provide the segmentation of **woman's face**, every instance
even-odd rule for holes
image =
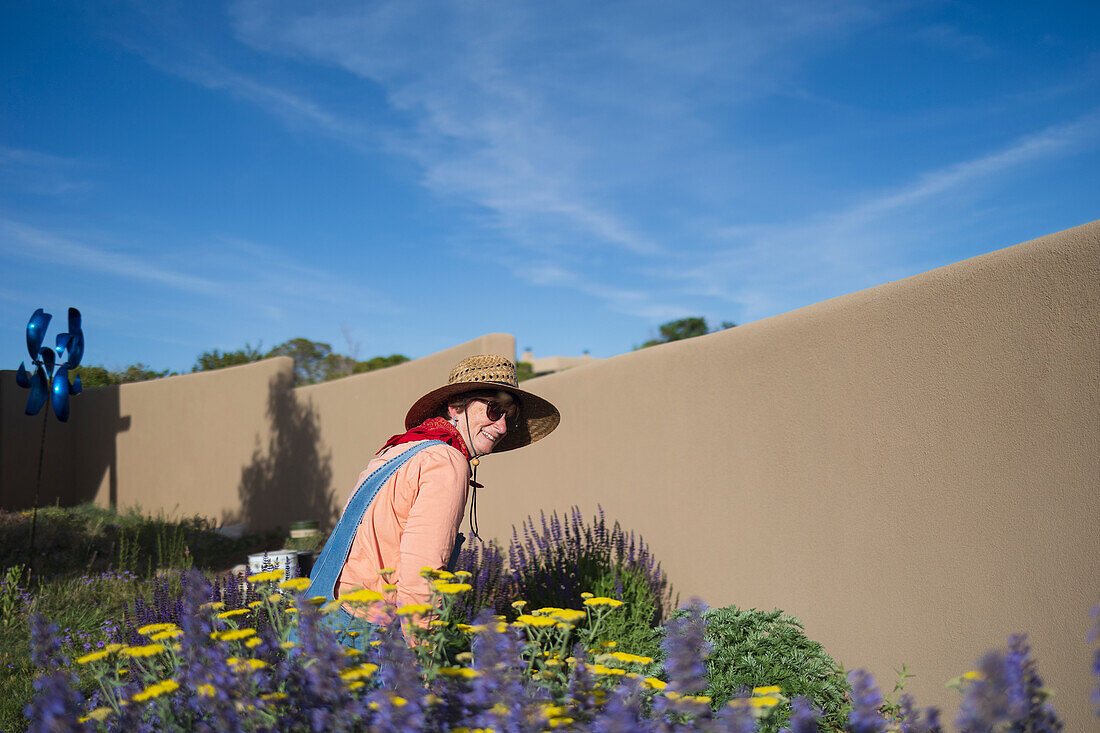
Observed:
[[[507,416],[502,414],[497,420],[491,420],[487,414],[488,401],[492,401],[504,408],[513,404],[514,400],[508,393],[501,392],[494,397],[479,397],[471,398],[464,410],[453,406],[449,408],[451,415],[457,419],[459,433],[468,444],[472,441],[472,445],[468,445],[474,455],[482,455],[490,453],[508,431]]]

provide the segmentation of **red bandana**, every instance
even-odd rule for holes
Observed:
[[[403,443],[427,440],[440,440],[457,449],[469,460],[470,456],[466,446],[457,429],[444,418],[440,417],[434,417],[426,420],[419,425],[402,434],[395,435],[388,440],[378,452],[379,453],[392,446]]]

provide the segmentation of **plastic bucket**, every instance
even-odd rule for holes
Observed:
[[[273,551],[249,555],[249,563],[250,575],[275,570],[283,570],[285,581],[299,576],[299,564],[298,560],[299,550],[276,550]]]

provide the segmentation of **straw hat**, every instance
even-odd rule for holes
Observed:
[[[506,357],[495,355],[478,355],[464,359],[452,369],[446,385],[429,392],[416,401],[406,415],[405,426],[407,430],[417,426],[425,420],[439,415],[443,406],[451,397],[467,392],[490,389],[498,389],[514,396],[521,407],[517,425],[510,427],[493,452],[497,453],[525,446],[548,435],[560,423],[560,414],[553,404],[542,398],[519,388],[514,363]]]

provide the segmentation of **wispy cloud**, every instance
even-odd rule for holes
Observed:
[[[79,174],[87,168],[86,162],[74,158],[49,154],[39,151],[7,147],[0,145],[0,181],[6,182],[4,186],[19,191],[37,195],[54,196],[84,190],[90,187],[90,183]]]
[[[960,53],[965,57],[973,59],[987,57],[993,53],[993,49],[987,40],[975,34],[965,32],[955,25],[944,23],[938,23],[919,28],[915,33],[916,38],[925,42]]]
[[[72,237],[51,232],[9,219],[0,219],[0,251],[8,258],[33,260],[59,266],[93,273],[114,275],[129,280],[170,287],[194,293],[213,293],[217,291],[217,283],[211,280],[182,274],[161,268],[149,262],[147,257],[133,255],[96,246]]]
[[[860,2],[740,4],[714,15],[714,7],[648,5],[635,11],[570,4],[469,3],[442,7],[413,2],[381,2],[366,8],[298,6],[242,1],[231,10],[239,38],[258,51],[337,66],[383,89],[392,108],[414,124],[409,129],[390,129],[381,137],[390,151],[413,159],[423,168],[423,184],[446,200],[468,203],[476,220],[542,261],[555,258],[553,279],[544,268],[511,266],[506,255],[497,258],[528,283],[566,288],[602,300],[613,310],[649,319],[683,314],[688,298],[659,298],[642,272],[654,262],[674,260],[681,232],[663,230],[637,218],[638,209],[665,209],[667,192],[689,199],[711,197],[730,183],[729,157],[713,152],[723,134],[705,110],[774,91],[790,68],[800,42],[864,24],[875,14]],[[610,271],[602,263],[610,256],[623,265]]]
[[[837,295],[871,286],[897,276],[898,258],[912,251],[934,227],[932,211],[943,212],[955,198],[971,199],[1031,164],[1100,145],[1100,110],[1020,138],[1000,150],[924,173],[908,184],[893,190],[872,192],[847,208],[825,216],[790,223],[730,226],[718,231],[718,237],[726,243],[696,266],[672,271],[672,276],[683,280],[687,290],[741,305],[747,321],[776,313],[781,305],[798,299],[798,289],[819,293],[823,283],[832,283]]]
[[[168,288],[212,302],[231,304],[242,310],[256,312],[273,321],[287,318],[299,310],[311,313],[338,312],[353,303],[358,310],[378,315],[395,313],[399,308],[385,297],[339,273],[303,266],[293,258],[270,247],[233,237],[216,237],[203,242],[191,242],[184,248],[165,246],[158,255],[146,250],[137,255],[114,248],[93,237],[54,232],[10,219],[0,218],[0,254],[4,259],[38,262],[71,271],[119,278],[126,287],[149,286]]]
[[[834,213],[810,215],[795,209],[787,222],[728,225],[729,220],[747,221],[765,155],[737,125],[753,106],[792,96],[808,107],[850,117],[858,113],[801,78],[817,50],[884,18],[884,6],[851,0],[701,5],[656,3],[630,7],[564,3],[469,2],[443,5],[397,0],[358,5],[240,0],[230,7],[232,40],[256,56],[246,72],[211,47],[143,42],[139,49],[153,64],[210,89],[219,90],[361,151],[384,150],[417,161],[424,186],[449,203],[464,204],[472,222],[509,243],[504,247],[484,243],[491,236],[455,238],[456,247],[466,243],[532,285],[567,289],[603,301],[609,309],[646,318],[666,318],[699,311],[704,300],[737,306],[737,320],[752,320],[796,303],[875,284],[899,273],[898,263],[933,226],[921,209],[960,192],[972,193],[1033,162],[1052,159],[1096,140],[1096,114],[1042,130],[984,155],[907,174],[910,183],[861,192],[853,182],[828,192]],[[270,71],[270,61],[329,71],[334,67],[387,100],[389,117],[370,125],[310,93],[308,85]],[[916,39],[973,58],[999,52],[981,36],[948,23],[932,23],[915,31]],[[781,196],[783,182],[775,179],[770,185]],[[527,255],[518,265],[514,249]]]

